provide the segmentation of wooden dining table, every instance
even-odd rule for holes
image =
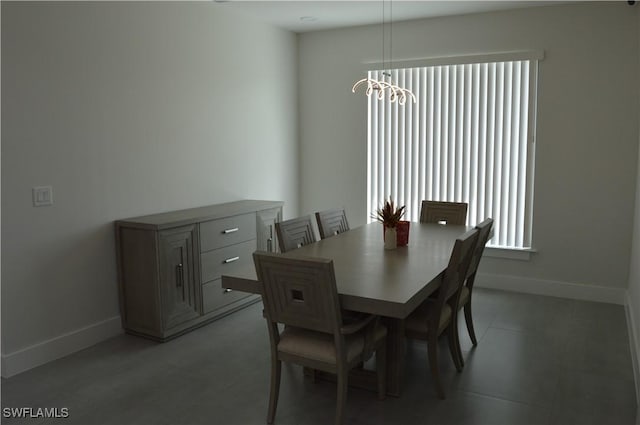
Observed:
[[[382,317],[388,329],[387,342],[387,394],[398,397],[401,393],[405,354],[404,319],[439,287],[456,238],[471,228],[464,226],[433,224],[411,222],[408,245],[391,250],[384,249],[382,224],[374,222],[287,252],[281,255],[294,258],[305,257],[319,257],[333,260],[338,292],[342,309],[378,315]],[[222,288],[259,294],[263,291],[253,268],[247,267],[222,277]],[[361,370],[355,380],[362,380],[362,386],[375,385],[375,375]]]

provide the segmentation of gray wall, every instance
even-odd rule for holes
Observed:
[[[627,289],[638,155],[638,7],[630,7],[624,2],[587,2],[577,4],[393,23],[394,60],[522,50],[544,50],[546,57],[540,64],[540,80],[533,241],[539,252],[528,262],[489,258],[483,260],[482,271],[534,280],[596,285]],[[351,85],[364,75],[364,62],[381,60],[381,25],[304,34],[299,39],[301,150],[302,181],[301,211],[311,211],[331,205],[345,205],[353,225],[366,222],[366,108],[364,95],[350,93]]]
[[[632,338],[630,343],[636,345],[631,349],[635,352],[637,365],[636,370],[636,388],[639,405],[639,408],[636,423],[640,424],[640,167],[639,165],[636,183],[635,212],[633,234],[633,242],[631,256],[629,285],[628,292],[628,309],[631,313],[629,318],[633,321],[630,325],[632,332]],[[639,50],[640,52],[640,29],[638,32]],[[638,28],[640,28],[640,13],[638,13]],[[640,104],[640,89],[638,95],[638,101]],[[640,124],[640,112],[638,115],[638,121]],[[640,147],[640,136],[638,142]],[[640,165],[640,155],[638,161]]]
[[[269,199],[285,201],[285,214],[295,215],[298,207],[297,51],[295,34],[246,20],[212,2],[165,2],[2,3],[2,351],[5,356],[118,316],[113,220],[139,215],[242,199]],[[32,208],[31,187],[40,185],[53,185],[54,206]]]

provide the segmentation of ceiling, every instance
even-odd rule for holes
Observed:
[[[477,1],[383,0],[372,1],[364,0],[342,1],[335,0],[315,1],[308,0],[288,1],[277,1],[215,0],[218,6],[232,8],[261,21],[295,32],[305,32],[378,23],[382,22],[384,9],[385,22],[390,22],[390,10],[393,22],[431,17],[454,15],[563,4],[570,1]]]

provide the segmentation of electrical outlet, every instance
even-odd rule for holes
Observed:
[[[41,186],[32,188],[33,204],[34,207],[47,206],[53,205],[52,186]]]

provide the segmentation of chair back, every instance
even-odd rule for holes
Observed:
[[[437,301],[437,316],[439,320],[441,310],[444,303],[454,299],[453,305],[457,305],[457,299],[456,297],[463,285],[467,275],[468,268],[470,264],[478,238],[479,230],[474,228],[456,239],[438,294]]]
[[[283,253],[317,241],[310,216],[305,216],[275,223],[275,226],[281,252]]]
[[[468,270],[467,277],[469,277],[476,274],[485,246],[489,238],[493,224],[494,220],[492,218],[488,218],[479,224],[475,226],[478,231],[478,238],[475,249]]]
[[[425,223],[441,223],[455,225],[463,225],[466,223],[468,204],[459,202],[450,202],[430,201],[424,200],[421,207],[420,222]]]
[[[276,254],[257,251],[253,255],[257,276],[263,287],[262,297],[267,318],[270,322],[280,323],[291,326],[337,335],[342,324],[342,320],[333,264],[332,260],[317,258],[289,258]]]
[[[350,229],[344,209],[331,209],[326,211],[316,212],[315,214],[318,226],[320,237],[322,239],[342,233]]]

